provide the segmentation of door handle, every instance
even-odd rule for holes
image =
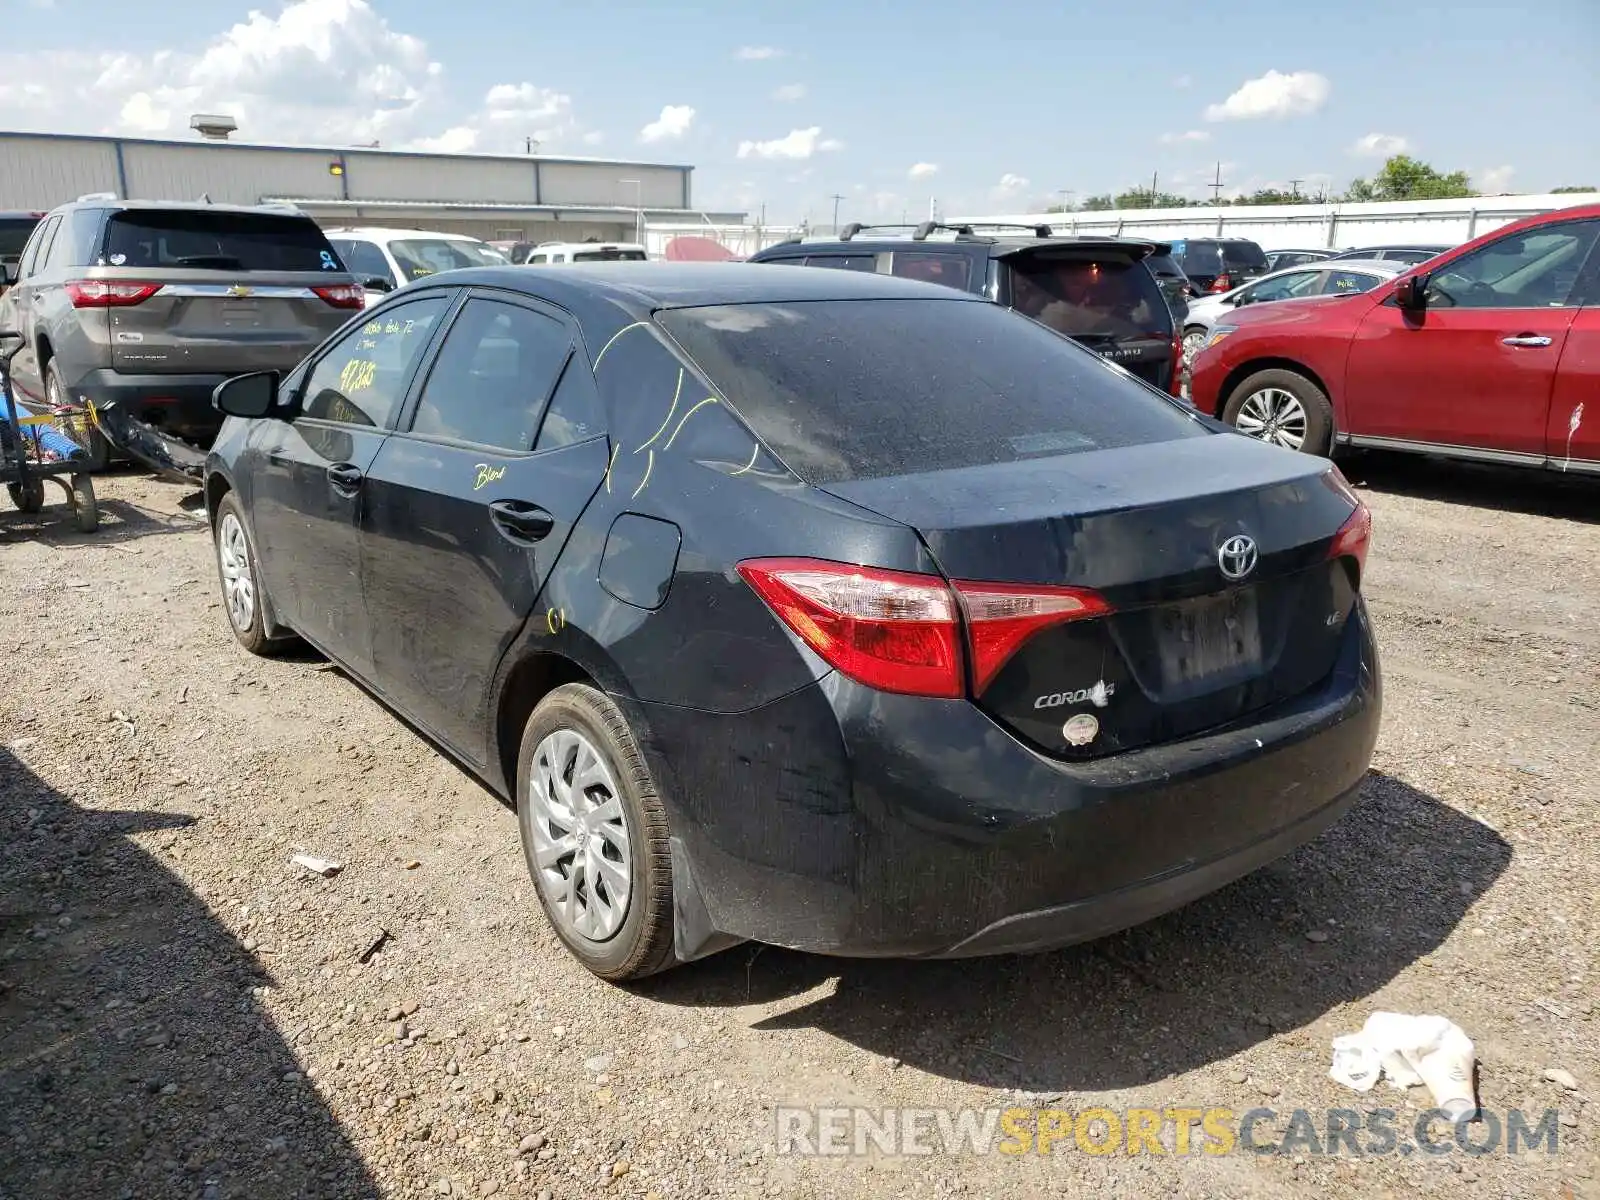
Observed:
[[[520,500],[498,500],[489,505],[492,521],[506,534],[517,541],[539,541],[549,535],[554,527],[554,518],[550,513],[536,505]]]
[[[1501,339],[1504,345],[1515,347],[1546,347],[1552,344],[1552,338],[1548,336],[1525,334],[1523,335],[1511,336]]]
[[[364,481],[364,475],[357,467],[348,463],[338,463],[327,468],[327,475],[331,484],[335,489],[348,493],[356,491]]]

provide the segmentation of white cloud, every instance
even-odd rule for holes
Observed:
[[[907,174],[910,180],[923,180],[931,177],[939,171],[939,164],[926,162],[918,162],[911,166]]]
[[[1509,191],[1515,168],[1507,164],[1483,169],[1474,176],[1478,190],[1486,194],[1493,195]]]
[[[764,46],[742,46],[735,53],[734,57],[741,61],[761,61],[775,59],[783,56],[783,51],[776,47]]]
[[[663,107],[658,118],[647,124],[640,130],[639,137],[642,142],[650,143],[681,138],[688,132],[694,119],[696,110],[689,105],[668,105]]]
[[[1158,140],[1161,144],[1168,145],[1187,143],[1201,143],[1209,141],[1211,136],[1209,132],[1204,130],[1190,130],[1179,133],[1163,133]]]
[[[783,85],[775,89],[772,94],[773,99],[780,102],[796,102],[806,97],[807,90],[805,85],[796,83]]]
[[[793,130],[783,137],[764,141],[746,140],[739,143],[736,157],[743,158],[752,157],[773,160],[785,159],[796,160],[811,158],[814,153],[841,149],[843,144],[837,140],[821,138],[822,130],[818,125],[807,128]]]
[[[1331,91],[1331,84],[1325,76],[1309,71],[1286,73],[1270,70],[1265,75],[1247,81],[1220,104],[1209,105],[1205,111],[1205,118],[1210,121],[1298,116],[1314,113],[1325,104]]]
[[[1029,179],[1013,173],[1005,173],[992,191],[998,197],[1014,196],[1029,185]]]
[[[1404,136],[1374,132],[1360,138],[1351,146],[1351,153],[1359,156],[1382,157],[1405,153],[1411,149],[1410,144]]]
[[[198,112],[228,113],[239,123],[238,141],[308,143],[520,150],[528,136],[549,144],[582,136],[568,95],[526,82],[495,85],[476,107],[447,93],[443,69],[422,39],[393,28],[368,0],[293,0],[270,14],[260,11],[189,47],[145,54],[67,50],[0,53],[0,111],[19,116],[28,128],[81,133],[113,133],[191,138],[189,115]]]
[[[454,126],[435,137],[427,137],[414,139],[411,144],[412,148],[426,152],[437,153],[467,153],[476,148],[478,140],[478,131],[470,126]]]

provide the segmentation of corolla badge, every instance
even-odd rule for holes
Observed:
[[[1225,578],[1235,581],[1243,579],[1253,571],[1258,562],[1258,549],[1255,540],[1247,534],[1237,534],[1223,541],[1217,552],[1218,565]]]

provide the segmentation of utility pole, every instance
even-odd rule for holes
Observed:
[[[526,153],[530,156],[536,153],[541,143],[538,139],[529,136],[525,138],[525,145]]]
[[[836,193],[830,197],[833,201],[833,231],[836,235],[839,231],[838,216],[840,203],[846,197]]]
[[[1216,172],[1214,181],[1210,186],[1213,191],[1213,202],[1215,206],[1220,200],[1220,193],[1223,187],[1221,172],[1221,165],[1219,160],[1216,165]]]
[[[1156,207],[1156,203],[1158,172],[1152,172],[1152,182],[1149,207],[1153,208]]]
[[[1291,197],[1298,200],[1298,184],[1304,180],[1295,179],[1290,181],[1291,185]]]
[[[1062,203],[1060,211],[1065,212],[1070,211],[1070,198],[1074,193],[1074,189],[1058,189],[1058,193],[1062,198]]]

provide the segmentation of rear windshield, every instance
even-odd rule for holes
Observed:
[[[445,271],[464,268],[507,265],[507,259],[484,243],[465,240],[416,238],[389,242],[388,247],[409,282]]]
[[[1192,416],[1106,360],[1037,324],[993,304],[936,299],[887,299],[725,306],[666,310],[658,319],[770,448],[801,477],[815,484],[991,464],[1199,436],[1206,432]]]
[[[1150,270],[1141,262],[1130,262],[1124,259],[1094,260],[1029,255],[1007,258],[1012,274],[1012,307],[1052,329],[1072,337],[1128,338],[1155,335],[1170,341],[1173,331],[1171,312]]]
[[[572,261],[577,262],[608,261],[646,261],[646,254],[640,250],[599,250],[575,252],[572,257]]]
[[[0,260],[13,262],[19,258],[28,238],[38,223],[38,218],[29,217],[25,218],[0,218]]]
[[[215,212],[178,209],[170,210],[128,210],[113,213],[107,224],[102,265],[144,268],[177,268],[285,272],[340,271],[344,269],[319,227],[308,218],[266,213]]]
[[[1198,241],[1188,243],[1184,251],[1182,262],[1187,273],[1212,274],[1219,273],[1226,268],[1266,270],[1267,264],[1265,254],[1256,243],[1247,241],[1231,242]]]
[[[1169,255],[1157,255],[1144,260],[1151,272],[1158,277],[1180,277],[1184,274],[1176,261]]]

